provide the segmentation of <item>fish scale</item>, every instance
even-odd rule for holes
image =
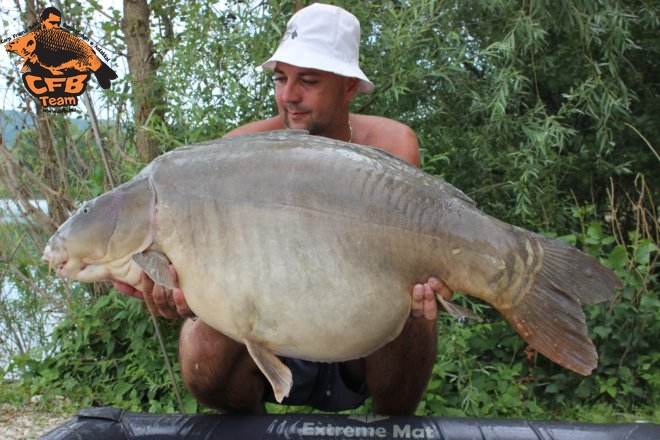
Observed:
[[[75,59],[79,60],[83,65],[87,65],[93,72],[101,66],[101,61],[87,43],[70,33],[58,28],[44,29],[35,32],[35,36],[36,42],[51,53],[42,53],[40,57],[42,63],[54,66],[64,64]]]

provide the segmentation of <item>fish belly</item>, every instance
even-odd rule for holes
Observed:
[[[252,206],[238,206],[223,214],[222,234],[204,233],[204,250],[197,245],[194,259],[172,259],[190,307],[201,319],[221,332],[239,341],[250,340],[264,345],[277,354],[318,361],[346,360],[365,356],[396,337],[400,332],[410,312],[412,286],[427,274],[407,258],[414,251],[408,246],[395,246],[393,232],[387,228],[329,216],[322,213],[290,207],[273,208]]]

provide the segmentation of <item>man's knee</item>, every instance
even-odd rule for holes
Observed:
[[[200,321],[186,320],[181,330],[179,341],[179,359],[183,381],[186,387],[196,399],[205,404],[207,403],[207,394],[212,393],[218,390],[218,385],[224,381],[222,377],[223,373],[221,368],[222,364],[218,362],[221,355],[218,344],[215,340],[217,336],[204,324]]]
[[[191,394],[202,404],[214,408],[230,411],[254,411],[260,404],[264,388],[264,379],[243,345],[223,335],[200,321],[187,320],[182,327],[179,342],[179,357],[183,382]]]
[[[436,357],[437,339],[435,322],[426,320],[422,318],[410,318],[397,338],[366,358],[366,380],[373,397],[374,409],[377,413],[392,415],[406,415],[413,414],[427,386]]]

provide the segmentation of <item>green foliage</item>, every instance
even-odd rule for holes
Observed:
[[[62,394],[84,406],[109,405],[135,411],[163,412],[168,413],[179,411],[173,386],[167,372],[148,312],[142,309],[137,301],[114,293],[101,296],[95,301],[86,300],[83,293],[75,292],[79,296],[73,304],[76,309],[58,325],[53,335],[52,346],[44,348],[49,352],[42,360],[37,351],[28,356],[14,358],[17,366],[24,371],[23,380],[30,385],[30,394],[44,396],[48,401],[54,395]],[[169,354],[176,353],[176,347],[178,324],[162,323]],[[189,395],[185,398],[185,411],[196,412],[197,405]],[[175,386],[182,387],[178,381]]]
[[[652,98],[653,81],[643,81],[655,73],[654,56],[643,56],[648,47],[642,49],[638,40],[657,41],[658,8],[629,2],[563,2],[557,3],[543,2],[390,2],[345,5],[364,22],[363,67],[377,86],[376,93],[359,101],[357,108],[403,120],[415,128],[428,158],[441,157],[431,169],[476,198],[483,208],[501,218],[530,227],[571,229],[575,222],[563,207],[572,200],[595,203],[600,210],[607,204],[605,189],[611,176],[624,183],[656,161],[648,153],[651,147],[635,131],[645,134],[658,133],[646,105],[657,109],[657,100]]]
[[[155,5],[159,27],[174,26],[187,26],[186,31],[175,34],[162,33],[153,35],[159,53],[168,55],[163,57],[161,69],[165,95],[168,106],[163,120],[150,120],[150,128],[162,143],[164,151],[176,146],[219,137],[240,124],[273,115],[273,107],[268,76],[259,72],[256,67],[270,56],[270,51],[277,43],[280,35],[273,33],[273,17],[288,16],[293,13],[292,5],[286,3],[255,7],[243,2],[230,2],[223,7],[205,2],[176,2],[170,2],[166,10],[163,5]],[[186,25],[195,22],[195,27]]]
[[[569,400],[570,391],[574,389],[574,397],[589,404],[606,402],[621,412],[632,412],[638,406],[657,407],[660,397],[660,392],[657,385],[660,358],[653,348],[653,335],[660,331],[660,303],[658,299],[657,260],[657,246],[648,239],[638,239],[631,237],[627,244],[613,245],[613,237],[603,233],[599,224],[592,222],[587,229],[587,234],[581,238],[590,249],[596,248],[610,267],[614,269],[625,285],[612,303],[588,307],[588,322],[592,337],[600,352],[600,364],[594,375],[583,379],[572,377],[563,370],[552,375],[553,387],[552,392],[557,394],[557,401]],[[604,249],[611,249],[607,254]]]
[[[424,401],[417,412],[424,414],[439,414],[456,417],[477,417],[486,414],[492,417],[541,417],[542,412],[535,402],[526,396],[527,387],[522,373],[525,366],[523,362],[513,362],[513,358],[501,359],[502,356],[511,356],[508,350],[513,348],[510,343],[521,346],[510,331],[499,322],[476,324],[472,322],[461,322],[451,318],[441,318],[440,323],[438,356]],[[492,340],[499,340],[500,344],[493,346]]]

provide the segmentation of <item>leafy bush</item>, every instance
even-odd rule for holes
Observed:
[[[83,406],[111,405],[129,410],[170,413],[178,411],[195,412],[198,405],[189,395],[185,395],[184,408],[179,408],[176,393],[181,387],[178,371],[178,363],[174,364],[174,378],[169,374],[151,321],[148,314],[137,301],[116,293],[110,293],[92,301],[80,298],[72,303],[78,307],[58,325],[53,335],[53,353],[41,359],[33,356],[21,357],[14,359],[24,372],[23,379],[28,384],[31,395],[44,395],[47,401],[52,399],[53,395],[63,395]],[[176,353],[178,322],[164,321],[158,326],[162,328],[168,354]]]

